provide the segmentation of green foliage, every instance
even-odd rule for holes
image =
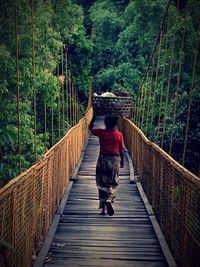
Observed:
[[[31,1],[17,0],[17,9],[13,1],[9,0],[0,2],[0,28],[0,96],[1,100],[0,113],[0,151],[1,155],[0,168],[0,186],[2,186],[12,178],[18,174],[19,155],[18,154],[18,133],[16,130],[18,126],[17,101],[16,100],[17,89],[16,82],[16,25],[18,30],[19,60],[19,104],[21,159],[22,171],[26,169],[35,163],[34,146],[34,109],[33,105],[34,99],[34,88],[36,93],[36,131],[37,151],[38,159],[40,159],[45,151],[44,142],[44,100],[46,101],[47,115],[47,130],[46,135],[48,148],[51,144],[51,114],[53,108],[54,112],[54,140],[58,141],[58,95],[61,94],[61,85],[58,85],[56,68],[59,63],[60,70],[63,50],[63,45],[67,45],[68,55],[68,68],[71,68],[74,81],[76,88],[85,99],[91,82],[90,67],[90,55],[92,48],[91,41],[87,38],[85,29],[83,25],[83,12],[82,8],[70,0],[66,1],[61,0],[57,1],[34,1],[34,26],[32,29],[32,8]],[[34,56],[35,62],[35,77],[33,77],[33,67],[32,56]],[[63,134],[68,130],[69,124],[65,117],[65,128]],[[32,44],[32,30],[34,35],[34,52]],[[68,109],[67,103],[64,109]],[[15,22],[15,15],[17,19]]]
[[[88,90],[90,86],[91,82],[90,69],[91,65],[90,60],[90,56],[92,49],[92,43],[86,35],[86,31],[83,25],[84,23],[83,10],[80,5],[75,4],[70,0],[53,1],[54,12],[53,21],[53,26],[58,33],[59,31],[63,43],[67,46],[69,53],[70,65],[75,83],[77,88],[84,96],[88,96]]]
[[[147,61],[150,55],[158,29],[164,13],[165,6],[163,1],[156,0],[158,1],[133,1],[129,3],[129,1],[96,1],[90,9],[93,31],[92,37],[94,41],[94,47],[92,61],[92,67],[95,78],[94,86],[96,91],[107,90],[111,90],[118,87],[123,87],[130,91],[133,96],[137,93],[142,76],[146,67]]]
[[[36,96],[37,152],[39,160],[45,151],[44,142],[44,100],[46,101],[47,117],[47,148],[51,147],[52,133],[51,125],[52,109],[54,113],[54,141],[59,140],[59,123],[58,118],[62,119],[62,109],[58,110],[59,100],[62,101],[62,88],[58,81],[56,76],[61,74],[63,51],[67,51],[68,55],[66,65],[72,72],[73,80],[81,100],[80,110],[84,113],[84,108],[93,75],[94,91],[110,91],[118,89],[128,90],[133,97],[137,97],[139,88],[166,9],[167,0],[131,0],[98,0],[94,1],[72,0],[34,1],[34,29],[35,42],[34,51],[32,51],[32,18],[31,1],[17,0],[17,18],[19,49],[19,93],[21,156],[22,171],[35,163],[34,149],[34,120],[33,93],[35,88]],[[166,120],[166,130],[164,142],[164,148],[168,153],[173,123],[173,114],[175,90],[178,76],[179,54],[184,28],[186,32],[185,45],[181,75],[181,83],[178,92],[178,102],[172,155],[175,159],[181,162],[191,82],[195,45],[199,20],[200,8],[198,1],[189,0],[186,9],[180,9],[178,22],[176,22],[177,11],[175,5],[171,4],[170,11],[171,15],[169,29],[168,46],[166,51],[165,72],[164,82],[162,79],[161,70],[164,65],[164,41],[161,51],[161,57],[159,65],[159,74],[156,89],[155,108],[152,119],[151,140],[160,143],[160,138],[162,134],[166,95],[171,54],[171,49],[174,29],[176,28],[175,49],[170,86]],[[0,95],[1,100],[0,111],[0,151],[1,155],[0,170],[0,187],[11,179],[18,174],[18,120],[16,96],[17,92],[16,81],[16,46],[15,17],[16,7],[11,0],[6,1],[0,1]],[[198,150],[200,124],[198,115],[200,111],[199,76],[196,74],[193,94],[188,137],[186,167],[197,173],[200,155]],[[163,100],[161,108],[161,123],[159,131],[157,126],[159,113],[159,106],[162,84],[163,82]],[[150,111],[147,115],[148,98],[146,98],[144,117],[149,116],[149,123],[151,118],[152,98],[150,102]],[[63,135],[69,128],[69,122],[65,116]],[[156,70],[151,65],[150,70],[155,81]],[[35,78],[33,74],[32,54],[35,59]],[[200,74],[199,57],[195,73]],[[64,88],[66,91],[66,84],[70,81],[64,80]],[[143,124],[143,130],[148,133],[148,129]],[[144,86],[150,88],[150,80]],[[70,108],[65,102],[65,111]]]
[[[99,91],[107,91],[105,90],[111,91],[115,89],[122,88],[122,87],[132,93],[133,92],[133,88],[137,88],[140,81],[138,78],[139,76],[139,72],[135,67],[133,64],[126,62],[127,63],[122,63],[117,66],[116,67],[112,66],[105,68],[98,72],[98,73],[95,80],[94,85],[96,88],[99,88]]]
[[[123,88],[130,91],[131,95],[135,98],[138,96],[138,92],[144,74],[164,16],[168,1],[159,0],[151,1],[147,0],[119,1],[99,1],[94,2],[90,10],[90,16],[92,23],[92,37],[94,44],[94,48],[92,58],[92,66],[94,77],[94,90],[98,92],[103,91],[111,91],[117,88]],[[155,83],[156,75],[156,61],[150,65],[150,71],[148,76],[153,76],[152,88],[151,86],[151,77],[149,77],[148,85],[145,81],[143,88],[146,88],[146,97],[144,106],[144,93],[141,102],[143,106],[139,108],[139,114],[144,110],[142,130],[147,134],[150,139],[160,145],[161,141],[164,124],[164,116],[166,123],[163,148],[169,153],[170,140],[172,132],[175,95],[178,75],[180,75],[180,84],[178,90],[176,117],[176,122],[174,127],[173,140],[172,155],[177,161],[182,162],[183,148],[185,135],[189,98],[189,92],[191,89],[192,72],[199,19],[200,7],[198,1],[192,0],[187,2],[185,9],[181,7],[178,12],[174,2],[171,3],[166,21],[169,19],[167,50],[165,47],[165,35],[167,27],[165,22],[163,28],[164,33],[163,38],[158,73],[157,83]],[[188,137],[185,166],[192,171],[198,174],[200,156],[198,151],[199,143],[199,127],[200,123],[198,114],[199,110],[199,80],[200,66],[198,57],[197,61],[195,83],[192,101]],[[180,74],[178,73],[180,52],[184,29],[186,32],[183,57],[182,70]],[[170,62],[173,57],[172,70],[169,88],[169,99],[166,109],[166,93],[168,89]],[[175,38],[174,53],[172,56],[172,42],[175,30]],[[165,66],[164,81],[162,71]],[[158,122],[160,112],[160,124],[158,130]],[[154,87],[155,89],[155,101],[153,98]],[[149,98],[149,94],[150,86],[151,90],[151,97]],[[158,47],[157,45],[156,58],[158,54]],[[164,55],[166,52],[166,59],[164,62]],[[163,92],[161,97],[161,88],[163,87]],[[159,105],[162,97],[161,108]]]
[[[171,138],[173,138],[172,149],[171,154],[178,162],[182,163],[184,143],[185,142],[186,126],[188,115],[190,92],[192,90],[192,103],[189,118],[189,126],[187,140],[185,164],[186,168],[198,175],[200,154],[198,150],[199,144],[199,127],[200,123],[198,114],[200,106],[199,91],[199,76],[198,74],[200,70],[199,60],[197,57],[196,72],[193,89],[192,87],[193,68],[198,26],[196,22],[200,16],[192,9],[195,8],[200,8],[191,1],[187,8],[182,11],[182,13],[178,13],[174,7],[169,8],[172,19],[169,26],[168,37],[168,46],[166,50],[164,47],[164,41],[161,50],[161,56],[158,68],[159,72],[157,84],[155,84],[155,65],[151,64],[150,70],[150,74],[153,75],[153,84],[152,88],[156,87],[155,109],[152,111],[153,107],[152,100],[150,106],[149,123],[152,119],[152,127],[147,129],[144,125],[142,127],[146,134],[152,133],[149,138],[160,146],[163,130],[165,130],[163,148],[169,154]],[[176,90],[177,90],[177,106],[175,114],[175,125],[173,125],[174,110]],[[164,64],[164,53],[166,53],[164,80],[163,79],[162,71]],[[183,49],[181,53],[181,48],[184,30],[185,31],[185,35]],[[159,112],[161,117],[159,132],[157,127],[158,122]],[[161,107],[161,113],[159,108],[160,96],[163,99]],[[172,51],[172,42],[174,33],[175,31],[174,48]],[[181,71],[179,74],[180,59],[180,55],[182,56]],[[172,74],[169,73],[170,63],[172,61]],[[169,85],[169,91],[168,104],[167,101],[167,92]],[[161,89],[163,83],[163,94],[161,95]],[[177,84],[178,78],[180,78],[178,89]],[[162,39],[165,40],[165,32]],[[145,111],[145,115],[147,118],[147,111]],[[148,87],[150,87],[150,79],[149,81]],[[148,104],[146,98],[146,108]],[[169,74],[171,78],[169,79]]]

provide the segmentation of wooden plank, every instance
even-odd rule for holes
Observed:
[[[60,217],[60,215],[55,215],[54,218],[47,235],[41,249],[33,265],[33,267],[42,267],[45,260],[46,256],[48,252],[52,241],[55,234],[56,230]]]
[[[134,183],[135,181],[134,170],[132,161],[128,153],[128,151],[126,148],[125,152],[126,150],[125,154],[127,158],[130,172],[130,183]]]
[[[171,253],[168,245],[166,241],[155,216],[152,208],[145,194],[141,184],[138,180],[136,184],[137,186],[144,203],[149,215],[149,217],[150,219],[156,234],[159,242],[166,259],[169,266],[170,267],[177,267],[177,265]]]
[[[95,262],[92,258],[92,260],[83,261],[82,259],[67,259],[62,260],[49,260],[48,265],[46,263],[45,266],[54,267],[100,267],[108,266],[113,267],[146,267],[144,266],[151,267],[167,267],[167,264],[163,261],[156,262],[144,261],[134,261],[134,263],[130,260],[123,261],[121,260],[115,260],[105,259],[107,260],[101,259],[102,260],[95,259]]]
[[[133,178],[138,177],[134,170],[133,166],[131,167],[130,158],[125,157],[125,161],[124,168],[120,169],[120,181],[117,198],[113,206],[115,210],[114,216],[103,216],[99,215],[98,204],[98,191],[96,186],[95,177],[96,164],[99,151],[99,143],[97,137],[91,136],[85,151],[84,156],[78,170],[67,200],[66,206],[62,208],[62,215],[59,221],[58,226],[45,261],[42,267],[62,267],[66,266],[75,267],[81,266],[96,267],[109,266],[114,267],[142,267],[146,266],[151,267],[168,267],[167,263],[159,242],[156,236],[156,232],[153,226],[154,215],[151,208],[148,204],[138,185]],[[97,124],[103,122],[98,120]]]

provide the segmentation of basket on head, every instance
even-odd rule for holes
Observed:
[[[109,97],[93,96],[92,99],[92,103],[94,112],[96,115],[115,116],[119,116],[130,117],[131,113],[132,101],[132,97]]]

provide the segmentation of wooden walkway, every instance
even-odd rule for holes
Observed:
[[[114,205],[115,213],[113,217],[99,215],[98,204],[98,194],[95,182],[95,168],[99,150],[98,140],[95,136],[91,136],[85,151],[83,160],[77,174],[77,178],[73,183],[63,212],[60,218],[56,232],[42,267],[76,267],[81,266],[102,267],[106,266],[113,267],[142,267],[146,266],[151,267],[164,267],[168,266],[167,262],[164,256],[145,206],[135,183],[130,184],[130,175],[128,161],[126,157],[124,169],[120,169],[120,182],[118,196]],[[97,121],[98,127],[103,121]]]

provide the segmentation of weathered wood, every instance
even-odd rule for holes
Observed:
[[[74,259],[68,259],[66,264],[66,259],[62,259],[54,261],[54,259],[49,259],[49,261],[44,265],[46,266],[61,267],[65,266],[66,267],[83,267],[81,266],[88,267],[104,267],[108,266],[113,267],[121,267],[125,266],[122,264],[125,263],[121,260],[107,259],[87,259],[87,260],[72,258]],[[151,267],[167,267],[167,264],[163,261],[155,262],[154,260],[153,262],[149,261],[137,261],[137,260],[133,262],[132,260],[126,260],[126,267],[146,267],[144,266]]]
[[[43,267],[62,267],[66,266],[75,267],[82,266],[101,267],[105,266],[118,267],[141,267],[145,266],[152,267],[167,267],[168,265],[154,230],[150,217],[152,214],[144,201],[144,195],[140,196],[140,191],[136,183],[130,184],[130,177],[135,176],[133,169],[130,174],[129,161],[125,157],[125,165],[120,171],[120,181],[117,199],[114,205],[115,213],[113,217],[99,215],[98,204],[98,192],[95,181],[95,169],[99,151],[98,145],[98,140],[95,136],[90,136],[89,142],[85,150],[84,156],[69,195],[66,205],[62,210],[58,226]],[[97,123],[102,122],[98,120]]]

